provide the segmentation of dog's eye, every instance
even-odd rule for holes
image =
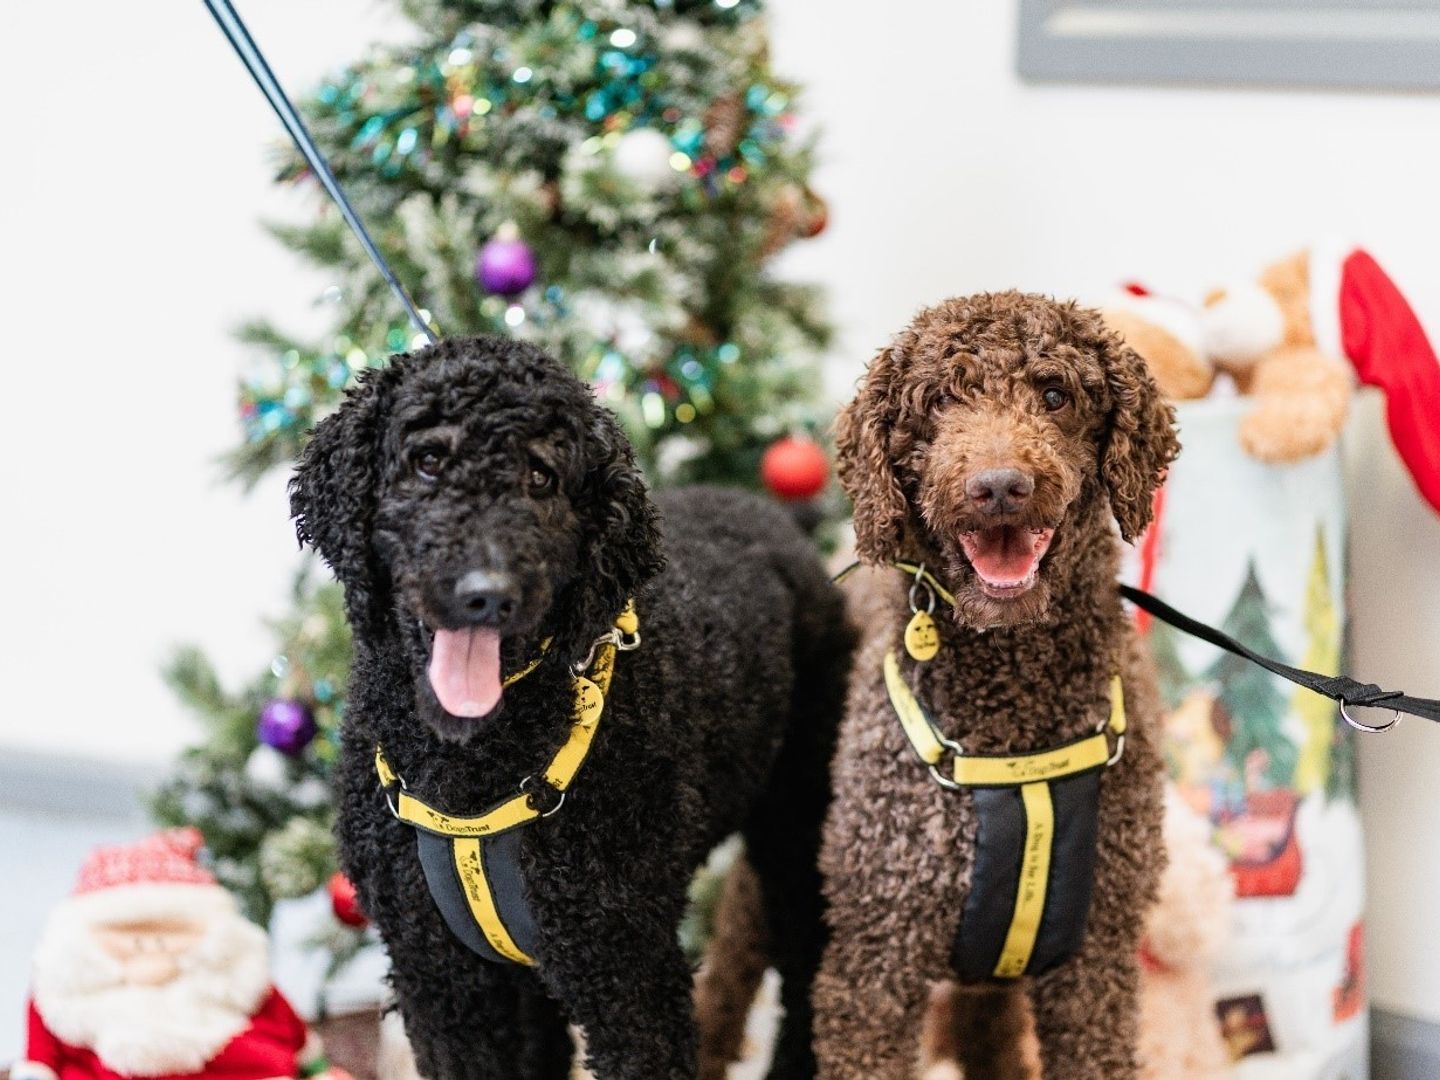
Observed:
[[[428,447],[422,449],[415,454],[412,460],[413,468],[417,475],[428,480],[436,480],[443,470],[446,462],[444,451],[436,447]]]
[[[1066,406],[1070,401],[1070,395],[1061,388],[1052,386],[1045,389],[1042,393],[1042,400],[1047,410],[1053,412],[1058,411]]]
[[[541,465],[532,463],[528,477],[528,485],[531,491],[536,494],[546,494],[554,490],[556,479],[553,472]]]

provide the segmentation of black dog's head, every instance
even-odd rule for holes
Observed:
[[[543,638],[553,636],[552,651],[569,662],[580,658],[620,611],[629,596],[662,566],[656,518],[628,442],[613,417],[569,370],[533,346],[500,338],[448,339],[364,375],[335,414],[318,423],[291,483],[291,507],[301,541],[316,547],[345,587],[348,616],[358,636],[372,641],[394,632],[410,660],[420,715],[443,737],[462,740],[501,704],[502,664],[528,659]]]

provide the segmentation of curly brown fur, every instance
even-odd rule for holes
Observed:
[[[965,988],[949,982],[934,986],[922,1025],[919,1080],[1039,1080],[1041,1070],[1031,1011],[1023,990],[1013,987]]]
[[[763,890],[766,919],[779,929],[787,1020],[776,1076],[810,1076],[808,987],[824,938],[815,858],[849,647],[840,601],[810,542],[782,509],[746,493],[694,488],[651,501],[617,422],[561,364],[524,343],[481,338],[447,340],[366,375],[335,415],[318,425],[292,483],[292,507],[302,539],[316,546],[344,585],[356,649],[338,771],[340,861],[389,948],[394,989],[422,1074],[432,1080],[556,1080],[567,1075],[572,1053],[566,1021],[585,1031],[589,1067],[600,1080],[692,1080],[697,1072],[690,972],[676,937],[692,874],[716,842],[737,829],[744,834]],[[520,780],[542,768],[566,738],[574,708],[570,671],[633,595],[644,644],[620,656],[593,749],[559,812],[524,829],[519,864],[541,939],[535,968],[493,964],[468,951],[447,929],[426,890],[412,829],[391,817],[371,765],[379,741],[413,793],[448,811],[473,813],[513,794]],[[435,633],[471,633],[476,625],[500,634],[503,670],[514,671],[550,637],[544,660],[484,717],[449,715],[427,676],[427,658]],[[474,570],[509,580],[507,602],[478,612],[459,602],[459,581]]]
[[[697,984],[696,1011],[701,1040],[699,1080],[725,1080],[729,1064],[741,1058],[749,1010],[760,986],[774,947],[764,920],[761,884],[742,852],[728,871],[716,909],[714,934],[707,943],[705,965]]]
[[[1121,607],[1115,583],[1120,555],[1114,527],[1130,539],[1149,523],[1152,492],[1177,449],[1172,416],[1140,359],[1086,309],[1014,292],[951,300],[921,313],[872,364],[859,393],[837,423],[841,479],[855,502],[857,545],[864,561],[882,565],[903,554],[936,570],[957,596],[952,618],[940,619],[941,654],[919,672],[905,659],[907,676],[946,734],[971,754],[1035,751],[1092,732],[1107,713],[1109,678],[1122,674],[1130,720],[1125,755],[1103,775],[1093,901],[1084,942],[1072,958],[1027,983],[1046,1076],[1077,1080],[1123,1080],[1136,1074],[1136,948],[1163,862],[1158,701],[1152,673]],[[978,828],[968,794],[943,790],[917,762],[882,687],[881,662],[909,618],[905,580],[894,570],[878,569],[854,585],[882,614],[869,622],[856,659],[834,769],[834,795],[821,852],[831,936],[815,991],[817,1057],[825,1080],[898,1080],[914,1071],[928,986],[954,977],[949,962],[967,893]],[[984,574],[968,552],[991,550],[993,537],[1043,537],[1054,530],[1026,587],[996,590],[992,550]],[[1019,470],[1034,487],[1010,501],[975,494],[975,473],[999,468]]]

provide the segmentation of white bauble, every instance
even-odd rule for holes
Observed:
[[[245,764],[244,773],[247,780],[257,789],[267,792],[280,792],[289,787],[289,766],[287,760],[280,752],[265,744],[260,744],[252,751]]]
[[[680,175],[671,167],[670,159],[674,151],[669,139],[653,128],[642,127],[632,129],[621,136],[612,153],[612,166],[617,173],[646,190],[655,190],[672,185]]]
[[[662,40],[665,48],[674,51],[700,52],[705,44],[705,36],[698,23],[691,19],[679,19],[663,32]]]

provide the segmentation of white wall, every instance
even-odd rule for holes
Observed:
[[[0,435],[0,687],[0,744],[153,760],[181,745],[193,731],[154,672],[173,642],[196,639],[238,680],[270,658],[259,615],[281,611],[295,554],[278,477],[247,499],[220,483],[213,459],[236,441],[232,382],[243,356],[225,329],[250,312],[303,320],[320,286],[254,226],[258,215],[295,212],[305,201],[270,188],[263,149],[278,129],[197,2],[150,6],[144,22],[133,5],[0,5],[0,99],[12,103],[0,156],[0,314],[9,333]],[[808,110],[826,129],[818,186],[833,206],[830,231],[788,257],[791,271],[829,283],[841,329],[830,385],[845,394],[861,363],[922,303],[954,293],[1011,285],[1094,297],[1125,276],[1191,292],[1331,230],[1362,238],[1403,283],[1430,326],[1440,328],[1440,265],[1434,185],[1440,170],[1440,98],[1358,94],[1022,86],[1012,73],[1015,0],[906,3],[772,1],[776,61],[808,87]],[[1373,988],[1380,1004],[1440,1021],[1440,942],[1429,930],[1440,873],[1440,733],[1413,721],[1362,748],[1364,807],[1370,828]],[[1373,406],[1365,407],[1356,429],[1352,578],[1355,669],[1371,679],[1440,694],[1440,523],[1416,498],[1388,449]],[[385,6],[336,0],[250,0],[241,7],[285,82],[297,88],[396,28]]]
[[[258,228],[257,218],[303,211],[309,197],[273,188],[267,151],[280,129],[198,0],[142,6],[89,1],[78,4],[0,4],[0,99],[13,103],[0,151],[0,310],[9,333],[0,392],[0,563],[6,575],[0,610],[0,743],[139,760],[163,758],[195,731],[156,672],[178,641],[202,643],[233,682],[247,678],[270,661],[270,640],[258,616],[283,612],[297,553],[279,476],[246,498],[223,482],[216,458],[238,442],[234,383],[246,354],[227,333],[243,317],[266,312],[302,326],[322,286]],[[302,88],[385,32],[379,5],[301,0],[258,0],[241,6],[285,81]]]

